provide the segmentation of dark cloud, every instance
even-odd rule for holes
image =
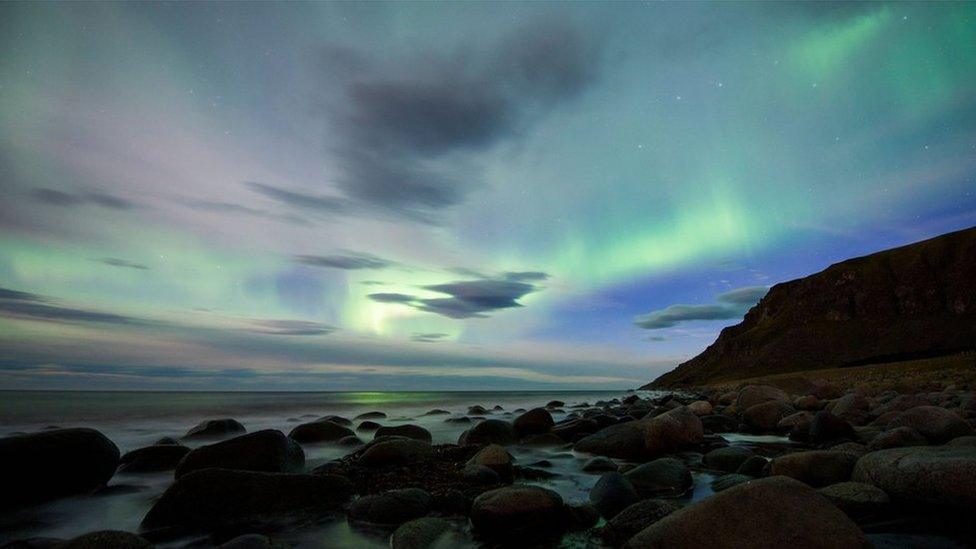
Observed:
[[[682,322],[701,320],[720,320],[741,318],[748,309],[754,305],[768,291],[768,287],[743,287],[721,294],[716,298],[719,303],[703,305],[672,305],[666,308],[643,315],[638,316],[633,320],[637,326],[647,329],[654,329],[671,328]]]
[[[96,260],[104,264],[116,267],[136,269],[139,270],[147,270],[150,268],[143,264],[117,258],[106,257]]]
[[[284,214],[268,211],[263,209],[247,207],[239,204],[216,201],[182,201],[185,206],[198,210],[210,212],[236,214],[259,217],[281,221],[298,225],[310,225],[309,221],[296,215],[288,213]]]
[[[316,322],[299,320],[254,320],[255,328],[249,331],[257,333],[275,335],[298,336],[306,336],[325,335],[335,331],[336,327],[329,325]]]
[[[360,253],[349,253],[345,254],[340,254],[323,256],[315,255],[299,255],[294,257],[295,261],[301,264],[309,266],[349,270],[376,269],[382,269],[390,267],[396,264],[395,262],[378,257],[370,254]]]
[[[48,188],[39,188],[31,191],[31,196],[37,201],[50,205],[62,207],[85,205],[91,204],[107,208],[122,210],[131,209],[136,206],[131,202],[113,195],[94,191],[88,191],[75,194]]]
[[[542,281],[547,280],[550,276],[548,273],[536,271],[524,271],[522,272],[508,272],[504,274],[504,277],[509,280],[520,281]]]
[[[347,201],[341,198],[315,195],[289,190],[258,182],[244,182],[244,185],[253,191],[285,204],[306,209],[330,213],[340,213],[346,211],[348,207]]]
[[[432,332],[430,333],[415,333],[410,337],[411,341],[419,342],[432,343],[442,341],[449,336],[449,334],[443,333],[438,333]]]
[[[119,325],[142,326],[155,325],[155,322],[143,319],[92,310],[60,306],[52,303],[52,300],[41,295],[2,288],[0,288],[0,316],[15,318],[56,322],[75,322]]]
[[[367,286],[381,286],[386,285],[386,282],[381,281],[377,280],[364,280],[366,281],[361,281],[360,284]]]
[[[420,218],[461,201],[473,186],[469,172],[456,167],[457,163],[440,162],[455,154],[482,151],[529,128],[539,117],[559,104],[576,96],[596,78],[598,59],[597,42],[572,26],[548,22],[522,28],[494,47],[460,57],[429,54],[418,58],[392,60],[388,66],[348,52],[338,58],[343,64],[328,68],[330,82],[339,84],[343,92],[332,112],[332,133],[341,139],[334,152],[341,174],[336,181],[349,198],[376,207]]]
[[[372,300],[380,302],[405,304],[416,309],[456,319],[487,317],[490,312],[503,309],[521,307],[518,299],[540,288],[531,284],[505,279],[480,279],[482,280],[461,281],[421,287],[426,290],[450,296],[442,298],[423,298],[403,293],[375,293],[368,296]]]

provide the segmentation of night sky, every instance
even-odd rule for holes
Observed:
[[[0,388],[333,390],[621,388],[643,384],[704,349],[724,326],[735,324],[772,284],[812,273],[840,260],[976,225],[976,3],[802,4],[226,3],[0,3]]]

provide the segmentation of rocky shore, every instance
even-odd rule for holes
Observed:
[[[173,475],[163,494],[153,500],[137,532],[96,531],[70,539],[38,538],[11,540],[0,531],[4,548],[141,548],[155,545],[234,548],[289,547],[287,533],[334,523],[345,523],[355,531],[394,548],[462,547],[940,547],[971,546],[976,540],[970,515],[976,508],[976,393],[950,385],[900,392],[860,387],[845,390],[826,382],[811,381],[791,394],[768,384],[649,395],[634,394],[593,403],[554,401],[530,410],[471,407],[463,414],[433,409],[423,417],[466,426],[456,443],[435,443],[430,431],[416,422],[389,423],[381,410],[349,418],[332,415],[295,425],[288,434],[272,429],[251,432],[234,419],[211,419],[191,428],[182,439],[168,439],[121,454],[113,441],[93,429],[53,429],[0,438],[1,515],[28,514],[37,506],[67,497],[97,498],[112,488],[112,476]],[[563,459],[580,460],[580,471],[590,479],[576,497],[565,497],[555,488],[561,479],[551,463]],[[312,466],[305,452],[318,444],[343,449],[343,457]],[[515,456],[543,448],[545,459],[521,460]]]

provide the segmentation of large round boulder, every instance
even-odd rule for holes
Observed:
[[[694,447],[702,442],[704,430],[701,419],[684,406],[679,406],[648,421],[645,425],[645,456],[649,458],[656,457]]]
[[[431,444],[418,440],[400,437],[384,439],[370,444],[358,458],[358,462],[361,466],[379,468],[405,465],[423,460],[429,457],[432,452]]]
[[[349,504],[347,510],[350,521],[373,524],[383,526],[396,526],[413,519],[422,517],[428,513],[431,507],[432,499],[431,495],[427,492],[418,488],[407,488],[363,496]]]
[[[566,528],[562,498],[556,492],[536,486],[522,485],[514,485],[484,492],[476,498],[472,504],[470,519],[475,531],[478,535],[492,540],[517,541],[521,544],[526,544],[560,535]]]
[[[411,520],[399,526],[393,533],[390,539],[390,549],[431,549],[439,547],[452,547],[457,545],[453,528],[451,523],[443,518],[435,517],[424,517]]]
[[[873,451],[891,448],[915,446],[923,446],[928,444],[927,439],[911,427],[903,426],[882,432],[877,435],[870,441],[869,448]]]
[[[492,470],[501,478],[509,478],[512,476],[514,460],[505,448],[499,445],[493,444],[484,447],[468,460],[466,466],[482,466]]]
[[[625,476],[617,472],[610,472],[600,477],[588,495],[590,501],[600,512],[604,518],[610,519],[622,510],[639,501],[640,497],[635,488]]]
[[[194,449],[187,454],[178,465],[175,471],[175,477],[179,478],[193,471],[208,468],[217,468],[266,472],[298,472],[304,468],[305,458],[304,451],[296,442],[277,430],[262,430]]]
[[[488,419],[478,423],[461,434],[458,441],[459,445],[477,445],[498,444],[503,446],[512,444],[515,440],[515,433],[511,424],[502,420],[492,419]]]
[[[880,488],[896,501],[918,504],[939,504],[976,510],[976,446],[918,446],[882,450],[866,454],[858,460],[852,475],[853,480],[871,484]]]
[[[855,430],[848,421],[825,410],[821,410],[814,415],[808,432],[810,442],[818,444],[842,440],[852,440],[856,439]]]
[[[729,473],[736,472],[745,461],[754,456],[754,454],[750,449],[740,446],[727,446],[710,451],[703,456],[702,463],[708,467]]]
[[[303,444],[313,443],[334,442],[346,437],[356,435],[349,427],[327,420],[318,420],[316,421],[302,424],[295,427],[289,434],[289,438]]]
[[[0,485],[6,495],[0,498],[0,509],[16,508],[73,494],[88,492],[105,485],[113,475],[119,463],[119,451],[115,444],[98,431],[84,428],[50,430],[34,433],[0,438]]]
[[[797,548],[867,549],[871,546],[862,531],[845,514],[810,487],[798,481],[785,477],[771,477],[738,485],[668,515],[647,527],[628,541],[625,547],[632,549],[645,548],[731,547],[770,548],[786,547]]]
[[[646,454],[645,436],[647,420],[641,420],[612,425],[602,429],[579,440],[574,446],[574,450],[599,455],[636,461],[644,458]]]
[[[383,426],[376,430],[374,437],[393,436],[405,437],[430,443],[432,442],[432,435],[428,430],[418,425],[406,424],[407,425],[387,426]]]
[[[647,499],[633,504],[628,507],[609,520],[600,533],[602,538],[608,545],[615,547],[622,545],[642,530],[664,517],[679,509],[680,505],[673,501],[657,499]]]
[[[943,444],[954,438],[972,433],[972,428],[966,421],[953,412],[937,406],[919,406],[905,411],[898,415],[888,424],[888,428],[911,427],[923,436],[932,444]]]
[[[576,418],[553,425],[551,432],[563,440],[572,441],[600,430],[600,426],[595,420],[587,418]]]
[[[513,423],[513,428],[517,437],[521,438],[526,436],[547,433],[555,425],[552,416],[549,411],[543,408],[534,408],[516,417]]]
[[[739,390],[734,406],[737,411],[742,412],[758,404],[770,401],[776,401],[784,403],[790,403],[791,401],[788,394],[776,387],[765,385],[748,385]]]
[[[221,419],[212,419],[203,421],[189,430],[183,438],[189,440],[213,439],[226,438],[247,432],[245,428],[240,422],[230,418],[223,418]]]
[[[803,482],[814,487],[824,486],[850,480],[852,471],[858,459],[857,455],[848,452],[828,450],[815,450],[782,455],[772,460],[770,474],[786,476]]]
[[[741,417],[744,424],[754,431],[763,432],[770,432],[775,431],[781,419],[793,413],[794,409],[789,403],[777,400],[771,400],[750,407],[741,413]]]
[[[174,534],[185,532],[219,532],[226,533],[241,530],[269,520],[301,516],[319,518],[322,514],[338,511],[351,496],[353,487],[350,481],[341,476],[257,472],[211,468],[194,471],[176,480],[155,503],[143,520],[142,526],[147,529],[168,529]]]
[[[118,472],[133,473],[167,471],[174,469],[190,450],[187,446],[176,444],[157,444],[130,451],[123,455],[119,462]]]
[[[669,496],[678,496],[685,493],[693,484],[692,476],[687,466],[680,460],[673,458],[660,458],[653,461],[635,467],[627,471],[624,476],[642,497]]]
[[[825,497],[852,518],[857,520],[872,516],[884,511],[890,502],[888,495],[882,490],[870,484],[850,481],[830,485],[817,490]]]
[[[688,409],[693,413],[698,416],[705,416],[713,413],[713,405],[707,401],[703,400],[699,400],[688,404]]]

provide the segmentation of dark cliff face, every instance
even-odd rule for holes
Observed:
[[[976,349],[976,227],[913,244],[838,263],[819,273],[774,286],[762,300],[748,312],[741,323],[724,329],[716,341],[699,355],[658,378],[648,386],[664,387],[684,386],[785,372],[872,363]]]

